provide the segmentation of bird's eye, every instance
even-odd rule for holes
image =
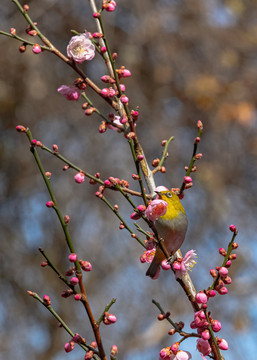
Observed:
[[[172,197],[172,193],[171,192],[167,192],[166,195],[169,199],[170,198]]]

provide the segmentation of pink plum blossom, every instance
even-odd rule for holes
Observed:
[[[177,278],[182,278],[182,276],[196,264],[195,257],[196,259],[196,254],[195,250],[191,249],[193,250],[188,251],[180,262],[179,261],[175,261],[173,265],[173,268],[175,272],[175,276],[177,280]]]
[[[176,355],[171,355],[170,360],[190,360],[192,357],[190,353],[186,351],[181,350],[179,351],[178,351]]]
[[[68,100],[71,101],[77,101],[79,99],[80,95],[80,93],[78,89],[74,86],[61,85],[57,90],[58,92]]]
[[[168,205],[166,201],[159,199],[155,199],[157,200],[154,200],[150,203],[145,211],[145,213],[146,217],[152,221],[156,221],[159,217],[165,215],[167,208]]]
[[[75,62],[80,63],[84,62],[86,60],[91,60],[94,58],[95,54],[95,47],[92,42],[91,42],[89,33],[84,33],[80,35],[72,37],[67,47],[67,53],[68,57],[74,60]]]

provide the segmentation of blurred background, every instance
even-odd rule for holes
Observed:
[[[222,258],[217,251],[221,247],[226,247],[232,236],[228,228],[232,222],[239,228],[237,259],[229,270],[232,280],[228,294],[210,300],[209,305],[213,317],[221,322],[223,327],[218,336],[228,340],[230,350],[223,353],[227,360],[231,360],[246,355],[248,360],[256,360],[257,280],[256,275],[257,237],[256,233],[257,131],[257,1],[181,0],[118,0],[115,12],[104,14],[103,18],[111,49],[118,53],[117,66],[125,65],[132,73],[132,77],[125,81],[131,107],[139,106],[140,115],[137,125],[137,132],[149,163],[162,153],[161,141],[173,135],[175,139],[170,145],[165,174],[157,174],[156,179],[157,186],[180,187],[184,174],[184,167],[189,163],[197,130],[196,125],[198,118],[204,123],[204,131],[199,149],[203,156],[193,177],[194,187],[186,192],[183,203],[189,218],[189,230],[182,248],[183,253],[193,248],[198,254],[197,264],[191,274],[197,290],[207,288],[211,283],[209,269],[222,264]],[[73,298],[63,299],[60,295],[65,288],[50,269],[39,267],[42,259],[37,247],[42,247],[63,273],[70,267],[63,234],[54,212],[44,206],[49,196],[29,149],[26,135],[16,133],[15,126],[19,124],[30,127],[33,137],[50,147],[56,142],[61,153],[92,175],[99,171],[103,179],[111,176],[127,179],[132,189],[139,190],[131,176],[135,171],[127,143],[123,136],[109,129],[104,135],[97,132],[100,121],[96,115],[86,118],[81,107],[83,101],[69,102],[56,92],[61,84],[71,85],[76,78],[72,70],[53,55],[46,53],[34,55],[29,47],[23,55],[18,50],[20,42],[1,36],[0,77],[0,132],[1,262],[0,345],[2,359],[37,360],[83,359],[85,353],[78,347],[69,354],[64,354],[64,344],[71,339],[46,309],[26,294],[27,289],[42,295],[49,294],[54,308],[74,332],[79,332],[89,343],[94,340],[86,315],[80,303],[75,302]],[[119,347],[119,360],[158,360],[160,348],[169,346],[179,338],[168,336],[169,323],[157,321],[158,309],[150,302],[153,298],[170,311],[173,321],[185,321],[185,331],[190,331],[189,325],[193,318],[192,307],[170,272],[162,272],[157,282],[145,277],[146,264],[141,264],[139,259],[143,249],[125,230],[119,230],[119,221],[94,194],[97,188],[86,181],[81,186],[75,183],[73,170],[62,172],[63,163],[41,150],[40,155],[46,170],[52,172],[52,182],[62,213],[70,216],[70,231],[79,257],[92,263],[93,271],[84,276],[89,299],[96,317],[100,316],[105,306],[114,297],[118,299],[111,309],[118,319],[114,326],[102,326],[102,335],[107,354],[114,343]],[[30,1],[30,14],[41,30],[59,50],[65,53],[73,29],[80,31],[96,31],[88,1],[75,0]],[[0,13],[1,29],[8,32],[11,27],[15,27],[18,35],[25,36],[26,23],[11,1],[3,0]],[[98,78],[108,72],[99,56],[81,67],[101,87],[105,87]],[[110,203],[119,205],[121,214],[133,226],[129,218],[132,211],[119,194],[108,192]],[[191,352],[194,359],[201,359],[194,340],[186,340],[182,348]],[[111,110],[89,90],[87,94],[106,115]]]

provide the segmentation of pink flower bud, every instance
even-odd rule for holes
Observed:
[[[210,334],[208,329],[207,329],[205,330],[201,333],[201,335],[202,339],[207,340],[211,339],[210,338]]]
[[[19,132],[26,132],[27,130],[24,126],[20,125],[18,125],[17,127],[16,125],[16,130]]]
[[[109,96],[109,92],[108,88],[103,88],[101,91],[101,95],[104,97],[108,97]]]
[[[212,269],[210,269],[210,273],[213,278],[214,278],[218,275],[217,274],[216,270]]]
[[[201,291],[200,292],[196,294],[195,299],[198,304],[205,304],[207,303],[208,299],[205,293]]]
[[[11,28],[10,31],[10,32],[12,35],[16,35],[16,29],[15,28]]]
[[[82,337],[82,336],[77,333],[76,332],[72,339],[72,341],[74,341],[76,343],[80,344],[85,343],[85,339],[83,338]]]
[[[192,182],[192,178],[189,176],[185,176],[184,179],[184,183],[187,184],[191,182]]]
[[[137,154],[137,159],[140,163],[144,158],[144,155],[140,155],[142,154],[138,155]]]
[[[95,12],[94,14],[93,12],[93,17],[95,18],[99,18],[100,17],[100,13],[99,12]]]
[[[76,285],[78,284],[79,280],[77,277],[72,277],[70,280],[71,285],[75,286]]]
[[[56,153],[58,152],[58,145],[54,144],[52,146],[53,151]]]
[[[120,97],[120,99],[123,104],[127,104],[129,100],[129,98],[127,96],[123,95]]]
[[[203,125],[201,120],[198,120],[197,125],[197,127],[200,129],[198,130],[203,130]]]
[[[200,137],[196,137],[194,141],[195,144],[198,144],[200,141]]]
[[[90,262],[86,261],[82,261],[81,259],[80,263],[82,270],[88,272],[92,270],[92,266]]]
[[[99,128],[99,133],[105,133],[107,129],[106,124],[107,123],[103,121],[100,125]]]
[[[217,293],[213,290],[207,290],[206,294],[207,294],[208,297],[214,297],[216,294]]]
[[[235,225],[233,224],[229,226],[229,229],[230,231],[235,233],[237,230]]]
[[[71,289],[67,289],[69,290],[66,290],[61,293],[61,297],[66,298],[67,298],[73,294],[73,290]]]
[[[163,270],[168,270],[172,267],[171,266],[167,261],[166,259],[162,261],[161,266]]]
[[[42,267],[46,267],[48,264],[48,262],[47,261],[43,261],[40,266]]]
[[[202,158],[203,154],[201,153],[199,153],[195,155],[195,159],[198,160],[200,160]]]
[[[117,320],[116,316],[107,312],[104,315],[104,319],[103,321],[105,325],[109,325],[115,323]]]
[[[92,348],[96,349],[97,347],[97,342],[96,341],[92,341],[90,345]]]
[[[107,3],[105,6],[105,10],[109,12],[111,12],[115,10],[116,3],[115,5],[112,3]]]
[[[94,38],[98,39],[103,37],[103,34],[98,32],[96,32],[92,34],[93,38]]]
[[[75,345],[76,344],[72,341],[68,342],[67,342],[64,347],[65,351],[66,353],[67,351],[67,353],[72,351],[74,349]]]
[[[107,50],[106,46],[102,46],[100,49],[101,54],[105,53]]]
[[[80,172],[78,173],[74,176],[74,178],[76,183],[80,184],[84,182],[85,181],[85,177],[84,173]]]
[[[39,44],[34,44],[33,48],[32,49],[33,53],[37,54],[41,53],[42,50]]]
[[[226,267],[229,268],[231,265],[231,260],[228,260],[226,263]]]
[[[124,84],[120,84],[120,88],[122,92],[124,92],[126,87],[125,86]]]
[[[77,255],[75,253],[71,253],[69,256],[69,261],[72,262],[76,262],[77,258]]]
[[[111,356],[114,357],[117,355],[118,351],[118,347],[115,345],[113,345],[111,349]]]
[[[225,249],[223,248],[219,248],[219,252],[222,256],[226,256],[227,253]]]
[[[212,320],[211,323],[212,330],[215,332],[219,332],[220,331],[222,327],[220,322],[217,320]]]
[[[228,272],[228,269],[225,267],[221,267],[219,270],[219,274],[222,278],[227,276]]]
[[[48,201],[47,203],[46,201],[46,206],[49,208],[54,207],[54,205],[55,205],[53,201]]]
[[[175,355],[177,352],[178,352],[180,344],[181,343],[178,342],[174,343],[171,347],[171,349]]]
[[[137,219],[141,218],[141,214],[136,212],[133,212],[130,216],[131,219],[134,220],[139,220]]]
[[[179,271],[181,268],[181,263],[180,263],[177,261],[175,261],[172,265],[174,271]]]
[[[224,283],[227,284],[231,284],[232,280],[229,276],[225,276],[227,277],[223,278]]]
[[[70,220],[70,219],[69,215],[65,215],[64,218],[65,225],[66,224],[68,224]]]
[[[144,205],[140,205],[136,208],[141,212],[144,212],[146,210],[146,206]]]
[[[69,101],[78,101],[79,97],[80,97],[80,93],[77,87],[73,86],[62,85],[57,89],[58,93],[59,93]]]
[[[217,290],[220,295],[224,295],[227,294],[228,291],[226,287],[225,286],[221,287],[221,288]]]
[[[22,53],[24,53],[26,50],[26,44],[23,43],[19,48],[19,52]]]
[[[48,295],[44,295],[43,297],[43,301],[46,306],[50,306],[51,304],[50,297]]]
[[[25,4],[24,4],[23,8],[25,12],[26,10],[26,13],[29,9],[29,5]]]
[[[89,360],[93,358],[94,352],[92,350],[88,350],[90,351],[87,351],[84,357],[84,360]]]
[[[91,107],[85,110],[85,115],[88,116],[92,115],[96,110],[94,107]]]
[[[229,347],[227,341],[224,339],[217,339],[217,341],[218,345],[221,350],[228,350]]]
[[[76,301],[80,301],[82,297],[82,295],[80,294],[76,294],[75,293],[74,298]]]

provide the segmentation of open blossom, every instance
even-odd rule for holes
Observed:
[[[91,60],[94,58],[95,54],[95,47],[92,42],[91,42],[89,33],[84,33],[80,35],[72,37],[67,47],[67,53],[68,57],[74,60],[75,62],[80,63],[84,62],[86,60]]]
[[[175,272],[175,276],[177,280],[177,278],[182,278],[182,276],[196,264],[195,257],[196,259],[196,254],[195,250],[189,250],[185,255],[182,260],[178,261],[175,261],[173,264],[173,268]]]
[[[80,95],[80,93],[78,89],[74,86],[61,85],[57,90],[60,94],[64,96],[67,100],[72,101],[77,101],[79,99]]]
[[[151,263],[153,260],[156,250],[156,248],[153,248],[149,250],[146,250],[140,258],[141,263]]]
[[[181,350],[179,351],[175,354],[172,353],[171,347],[166,347],[168,348],[163,348],[160,352],[159,356],[159,360],[190,360],[192,357],[190,353],[186,351]]]
[[[168,204],[167,203],[166,201],[159,199],[155,199],[157,200],[153,200],[148,206],[145,212],[146,217],[152,221],[156,221],[159,217],[164,215],[166,213]]]
[[[125,126],[121,123],[121,117],[119,116],[114,116],[114,120],[111,122],[116,125],[117,125],[122,128]],[[118,128],[118,127],[112,125],[107,123],[106,125],[109,129],[116,130],[117,132]]]

